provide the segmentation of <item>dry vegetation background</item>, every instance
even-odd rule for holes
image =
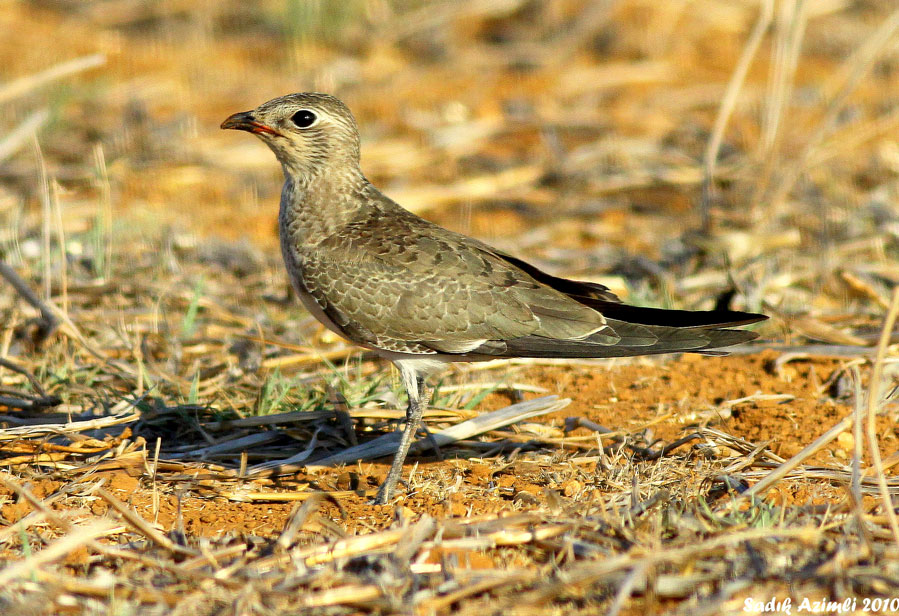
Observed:
[[[899,285],[899,10],[891,0],[382,0],[241,2],[6,0],[0,7],[0,261],[34,290],[33,302],[0,279],[0,611],[4,614],[644,614],[740,614],[747,599],[841,600],[897,599],[866,611],[899,612],[897,377],[894,289]],[[281,180],[273,155],[252,137],[217,130],[223,118],[281,94],[306,90],[334,92],[355,111],[363,134],[363,168],[373,182],[405,206],[450,228],[475,235],[561,275],[605,282],[629,302],[705,310],[721,302],[771,315],[759,343],[725,358],[689,357],[609,362],[511,362],[451,368],[436,387],[429,425],[447,438],[442,460],[426,449],[409,458],[406,487],[389,508],[367,505],[390,460],[351,451],[344,464],[320,463],[390,432],[404,405],[392,368],[324,332],[290,297],[277,248],[275,215]]]

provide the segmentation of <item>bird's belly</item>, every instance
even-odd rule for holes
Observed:
[[[296,290],[302,304],[307,311],[311,314],[320,322],[330,330],[344,338],[348,338],[337,324],[333,322],[316,301],[312,295],[298,284],[293,284]]]
[[[282,219],[280,232],[282,255],[289,279],[305,309],[327,328],[345,339],[349,339],[340,327],[329,317],[303,284],[302,269],[288,239],[289,235],[286,230]]]

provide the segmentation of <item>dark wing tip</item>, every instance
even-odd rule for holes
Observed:
[[[738,327],[767,320],[769,317],[763,314],[722,310],[700,311],[677,310],[641,307],[611,302],[591,302],[590,306],[598,311],[607,318],[644,325],[651,325],[669,327],[694,328]]]

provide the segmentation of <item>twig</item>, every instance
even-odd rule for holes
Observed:
[[[520,421],[559,410],[565,407],[570,401],[566,399],[560,399],[556,396],[546,396],[509,406],[494,412],[481,415],[433,434],[433,439],[439,447]],[[323,467],[365,459],[377,458],[393,453],[399,441],[399,433],[390,433],[376,439],[315,462],[306,468]],[[421,440],[412,444],[413,450],[421,446]],[[429,444],[430,438],[424,441]]]
[[[527,605],[539,605],[547,602],[558,596],[562,591],[569,592],[574,588],[609,576],[614,572],[643,565],[650,566],[662,563],[676,562],[700,554],[709,554],[715,550],[741,544],[748,541],[787,539],[806,540],[821,530],[817,528],[801,527],[799,528],[757,528],[725,533],[689,545],[641,554],[626,553],[597,561],[589,561],[572,566],[567,571],[563,579],[551,582],[544,587],[523,595],[519,594],[514,600]]]
[[[20,561],[15,562],[0,571],[0,586],[7,584],[11,581],[28,574],[41,565],[54,561],[65,556],[80,547],[90,544],[96,539],[106,534],[113,526],[109,521],[99,520],[80,527],[76,527],[67,535],[49,545],[38,553]]]
[[[142,417],[140,412],[135,412],[128,415],[115,415],[89,420],[28,426],[13,427],[0,430],[0,441],[18,439],[24,437],[32,437],[45,434],[57,434],[69,432],[80,432],[123,424],[138,420]]]
[[[347,585],[305,595],[299,599],[299,605],[305,608],[324,607],[348,603],[348,604],[361,603],[382,597],[383,591],[378,585],[371,584],[363,585],[346,584]]]
[[[276,545],[282,549],[287,550],[294,542],[297,534],[300,530],[305,522],[318,508],[322,502],[323,496],[319,493],[315,493],[300,505],[295,506],[282,532],[276,541]]]
[[[55,396],[31,396],[25,393],[21,393],[14,396],[0,395],[0,406],[4,406],[11,409],[28,410],[33,410],[53,407],[62,403],[61,399]]]
[[[4,367],[26,377],[26,378],[41,396],[47,396],[46,392],[36,377],[28,371],[9,360],[5,358],[0,358],[0,366]]]
[[[629,598],[634,588],[636,582],[643,580],[649,563],[644,561],[638,564],[629,572],[620,586],[611,606],[608,612],[608,616],[617,616],[623,606],[625,601]]]
[[[281,437],[281,433],[274,431],[263,431],[236,438],[231,439],[205,447],[193,449],[185,452],[168,453],[165,457],[169,459],[192,458],[198,458],[202,459],[208,456],[221,453],[245,450],[276,440]]]
[[[479,594],[505,586],[523,584],[529,584],[540,578],[540,574],[536,571],[507,571],[497,571],[495,574],[442,596],[437,597],[420,604],[418,613],[423,614],[439,613],[446,608],[468,597]]]
[[[63,330],[66,334],[71,336],[77,341],[92,355],[104,363],[108,363],[105,357],[96,350],[87,340],[67,315],[50,302],[42,301],[8,264],[0,260],[0,276],[6,279],[20,296],[32,306],[40,312],[43,323],[40,332],[40,340],[45,339],[61,325],[65,326]]]
[[[757,204],[768,187],[773,171],[778,168],[779,160],[777,149],[784,133],[780,130],[785,109],[790,98],[807,19],[806,0],[790,0],[782,2],[774,38],[772,70],[768,80],[764,114],[762,121],[762,137],[759,143],[757,159],[762,161],[762,170],[756,182],[750,204]]]
[[[807,459],[852,426],[853,420],[852,415],[848,415],[826,432],[791,458],[771,472],[763,479],[741,494],[735,499],[729,502],[727,506],[731,506],[740,500],[756,496],[783,478]]]
[[[856,519],[856,524],[859,534],[868,550],[868,554],[873,554],[873,548],[871,534],[865,523],[861,485],[861,468],[863,452],[863,429],[862,425],[866,407],[863,403],[863,397],[861,389],[861,376],[858,365],[852,365],[852,371],[855,390],[855,411],[853,415],[853,454],[851,463],[850,480],[848,490],[853,513]]]
[[[107,57],[103,54],[93,54],[58,64],[36,74],[25,76],[10,82],[0,87],[0,104],[24,95],[31,91],[55,80],[105,64]]]
[[[116,511],[121,515],[123,519],[139,533],[160,547],[168,551],[195,556],[196,552],[183,546],[177,544],[166,536],[161,533],[118,499],[110,493],[100,488],[96,488],[96,494],[102,498]]]
[[[787,169],[780,183],[769,199],[769,203],[776,206],[788,195],[806,167],[813,153],[836,124],[847,100],[862,79],[874,65],[882,52],[895,42],[895,34],[899,27],[899,9],[892,13],[857,51],[845,63],[846,76],[841,86],[830,102],[823,118],[814,132],[809,138],[803,150],[792,165]]]
[[[703,157],[703,169],[702,192],[700,205],[701,227],[704,233],[709,233],[711,229],[710,210],[714,187],[714,178],[717,159],[725,129],[735,106],[737,98],[742,87],[749,69],[764,36],[772,21],[774,9],[774,0],[763,0],[761,11],[730,80],[718,112],[712,132]]]
[[[49,119],[49,111],[45,108],[32,113],[14,129],[8,132],[4,139],[0,143],[0,162],[11,156],[23,146],[33,134],[37,132]]]
[[[876,473],[880,493],[883,503],[883,508],[888,518],[895,542],[899,547],[899,525],[886,482],[880,450],[877,440],[875,421],[882,388],[883,369],[887,351],[894,326],[899,315],[899,286],[894,288],[889,311],[885,319],[869,385],[868,400],[866,409],[867,417],[866,434],[872,460]]]
[[[41,300],[21,277],[17,274],[13,268],[4,262],[0,260],[0,276],[6,279],[18,294],[29,304],[40,312],[43,323],[41,329],[41,339],[48,337],[59,326],[59,321],[56,317],[53,309],[46,303]]]

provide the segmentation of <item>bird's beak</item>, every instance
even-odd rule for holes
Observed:
[[[254,134],[269,134],[277,136],[282,136],[279,132],[260,122],[256,121],[251,111],[246,111],[233,114],[226,119],[221,125],[221,129],[231,129],[248,131]]]

